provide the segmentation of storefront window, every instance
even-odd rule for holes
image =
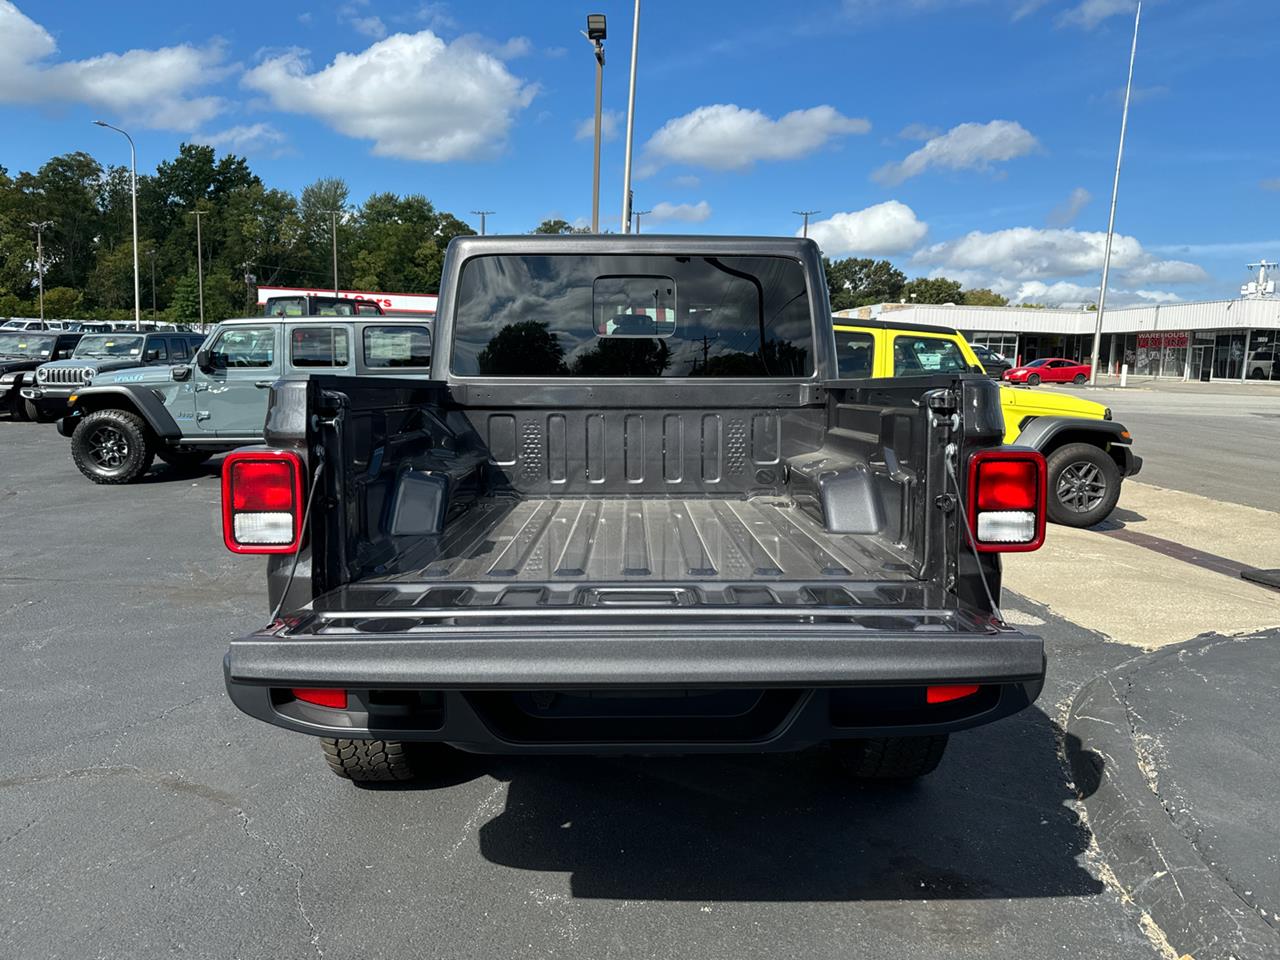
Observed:
[[[1217,334],[1214,353],[1213,374],[1216,379],[1239,379],[1242,374],[1245,350],[1245,334],[1241,331],[1230,331]]]
[[[1280,381],[1280,331],[1271,331],[1257,330],[1252,333],[1249,343],[1249,350],[1245,360],[1245,375],[1247,379]]]

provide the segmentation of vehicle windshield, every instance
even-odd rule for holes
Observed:
[[[35,358],[48,357],[52,355],[55,343],[55,337],[23,332],[0,332],[0,357],[11,358]]]
[[[121,336],[106,334],[82,337],[73,354],[74,359],[103,359],[136,357],[141,355],[144,340],[143,336]]]
[[[1039,359],[1028,362],[1023,366],[1030,367],[1035,367],[1042,366],[1048,363],[1048,359]]]

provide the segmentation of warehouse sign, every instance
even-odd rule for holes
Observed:
[[[1145,333],[1137,334],[1137,349],[1186,348],[1189,342],[1189,334],[1185,331],[1179,332]]]
[[[415,294],[366,291],[340,290],[337,294],[339,298],[378,303],[387,314],[402,314],[435,315],[438,298],[437,294]],[[265,307],[268,298],[281,297],[316,296],[334,297],[333,289],[258,286],[258,307]]]

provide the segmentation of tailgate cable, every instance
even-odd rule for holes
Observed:
[[[955,469],[955,457],[958,450],[957,445],[953,442],[947,445],[945,452],[945,461],[947,473],[955,490],[957,505],[960,512],[966,540],[974,557],[978,575],[991,608],[1000,625],[1006,625],[1005,617],[994,597],[986,577],[969,522],[968,513]]]
[[[302,532],[306,532],[315,494],[318,487],[324,464],[324,455],[322,446],[315,449],[316,457],[316,467],[307,497],[302,518]],[[279,599],[271,614],[269,622],[275,624],[295,577],[301,554],[301,540],[298,547],[295,553],[286,582]]]

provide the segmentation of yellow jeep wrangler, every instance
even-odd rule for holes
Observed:
[[[1045,455],[1048,463],[1048,514],[1055,523],[1084,528],[1102,521],[1112,512],[1118,500],[1122,478],[1137,474],[1143,461],[1132,452],[1130,432],[1112,419],[1110,409],[1099,403],[1061,393],[1002,385],[1000,392],[1005,424],[1005,442],[1033,447]],[[880,320],[836,320],[835,333],[840,375],[848,379],[919,377],[964,372],[987,373],[975,353],[959,331],[943,327],[898,325]]]

